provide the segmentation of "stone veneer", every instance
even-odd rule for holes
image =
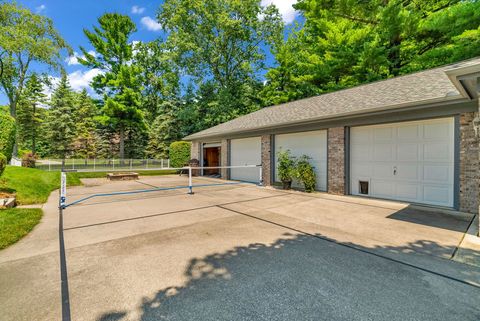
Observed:
[[[336,127],[334,128],[329,128],[327,133],[328,157],[328,193],[340,195],[344,195],[346,191],[345,186],[345,127]]]
[[[200,161],[201,145],[201,143],[197,141],[193,141],[192,143],[191,141],[191,150],[190,159],[196,159]]]
[[[479,141],[478,137],[475,133],[473,121],[478,115],[477,111],[460,114],[460,195],[459,199],[460,211],[472,213],[478,213],[479,209],[479,204],[478,199],[480,195],[479,192],[479,185],[480,181],[479,176],[480,169],[479,154]]]
[[[261,138],[261,158],[262,172],[262,176],[263,186],[269,186],[272,184],[272,180],[271,176],[272,172],[272,135],[262,135]]]
[[[229,140],[225,139],[222,139],[221,144],[220,167],[221,166],[228,166],[229,164]],[[229,170],[223,167],[220,171],[222,179],[229,179]]]

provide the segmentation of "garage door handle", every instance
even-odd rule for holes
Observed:
[[[397,167],[394,167],[393,174],[394,175],[396,175],[397,171]]]

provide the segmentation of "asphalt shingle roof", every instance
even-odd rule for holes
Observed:
[[[461,96],[446,74],[446,70],[474,64],[480,64],[480,58],[476,58],[441,67],[362,85],[352,88],[338,91],[264,108],[257,111],[237,118],[186,137],[187,141],[201,138],[216,137],[236,133],[236,134],[252,130],[289,124],[298,124],[316,119],[327,119],[342,115],[365,113],[377,109],[394,109],[404,105],[418,104]]]

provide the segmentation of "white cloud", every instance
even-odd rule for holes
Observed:
[[[78,70],[71,73],[67,75],[71,88],[75,91],[79,92],[85,88],[90,94],[94,96],[96,95],[90,85],[94,77],[104,72],[99,69],[95,68],[86,71]],[[46,96],[50,99],[55,89],[58,85],[60,81],[60,77],[51,76],[49,80],[50,80],[50,86],[44,85],[43,92]]]
[[[46,5],[44,4],[41,5],[36,7],[35,9],[37,14],[43,13],[46,9]]]
[[[146,16],[141,18],[141,22],[148,30],[153,31],[160,31],[162,28],[161,24],[159,23],[155,20],[148,16]]]
[[[103,71],[99,69],[96,68],[85,71],[79,70],[73,72],[68,75],[69,82],[72,89],[76,91],[80,91],[84,89],[91,91],[90,83],[91,83],[94,77],[98,75],[103,73]]]
[[[143,14],[145,10],[145,8],[143,7],[139,7],[141,6],[134,5],[133,7],[132,5],[131,12],[133,14]]]
[[[261,3],[262,6],[265,7],[271,4],[275,5],[278,9],[282,17],[285,24],[289,24],[293,22],[298,14],[298,13],[293,7],[293,5],[297,3],[297,0],[262,0]]]
[[[78,58],[85,59],[85,56],[83,55],[81,56],[77,53],[79,52],[74,52],[74,55],[66,58],[65,61],[69,66],[72,65],[78,65],[80,64],[78,60]],[[96,56],[96,52],[92,50],[87,52],[89,53],[89,54],[94,56],[94,57]]]

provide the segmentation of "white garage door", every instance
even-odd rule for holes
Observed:
[[[322,191],[326,191],[327,181],[327,132],[326,130],[316,131],[289,134],[275,135],[275,168],[277,168],[277,153],[281,150],[290,150],[292,155],[298,157],[302,155],[306,155],[311,157],[311,163],[315,168],[317,179],[316,189]],[[299,182],[294,182],[294,186],[303,187]],[[277,170],[275,170],[276,176],[276,181],[279,181]]]
[[[235,139],[231,140],[230,145],[230,162],[231,166],[257,165],[261,165],[261,137],[251,137],[253,138]],[[230,174],[231,179],[235,180],[258,183],[260,179],[260,168],[240,168],[238,169],[231,169]]]
[[[355,127],[351,129],[351,167],[351,193],[355,195],[361,195],[419,203],[453,207],[454,197],[454,118],[445,118],[423,121],[406,122],[382,125]]]

